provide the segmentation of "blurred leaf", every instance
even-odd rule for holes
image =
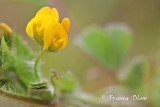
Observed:
[[[112,65],[108,62],[110,62],[110,58],[109,56],[111,55],[111,51],[109,38],[110,37],[106,36],[106,32],[101,29],[102,28],[95,27],[93,28],[91,28],[84,31],[82,35],[82,38],[79,39],[81,39],[80,44],[86,51],[87,52],[88,52],[99,60],[103,63],[110,68],[111,68]]]
[[[39,81],[38,80],[35,75],[34,72],[33,67],[33,65],[34,67],[33,62],[29,61],[31,62],[28,61],[28,62],[19,58],[16,59],[19,61],[16,61],[16,72],[21,81],[25,84],[26,88],[30,83],[34,83]]]
[[[15,48],[16,48],[15,52],[16,50],[15,54],[16,60],[15,64],[16,72],[21,81],[25,84],[26,87],[29,86],[30,83],[36,82],[38,81],[34,73],[34,68],[33,70],[34,65],[33,56],[32,56],[30,51],[27,46],[23,44],[18,35],[16,33],[15,38]]]
[[[111,42],[112,55],[111,53],[112,57],[112,62],[113,68],[115,68],[119,67],[127,53],[131,45],[132,41],[132,35],[130,31],[128,30],[130,29],[125,29],[125,25],[124,27],[122,26],[123,27],[119,26],[111,26],[113,27],[109,28],[108,33],[111,41],[110,44]]]
[[[52,79],[54,86],[57,90],[55,91],[60,91],[64,92],[73,91],[74,90],[76,86],[76,82],[73,77],[70,73],[65,73],[67,74],[64,74],[62,78],[56,78],[58,77],[54,75]]]
[[[10,93],[15,93],[15,94],[19,93],[20,95],[20,93],[24,95],[25,91],[24,92],[23,85],[22,87],[20,82],[19,84],[19,82],[16,75],[14,71],[15,69],[15,63],[16,61],[14,55],[13,57],[13,53],[10,52],[9,47],[8,47],[6,42],[5,41],[3,37],[1,42],[2,50],[2,57],[3,67],[0,75],[3,77],[1,81],[1,86],[2,90],[12,92]],[[2,82],[3,80],[4,84]]]
[[[2,50],[2,54],[5,55],[10,56],[11,58],[12,55],[9,49],[9,48],[6,43],[3,37],[1,41]]]
[[[124,78],[123,76],[123,82],[124,84],[132,89],[134,90],[132,91],[140,91],[140,90],[143,86],[143,79],[145,71],[146,64],[144,60],[139,59],[139,60],[134,61],[130,66],[129,68],[125,70],[127,72],[125,72],[126,74]]]
[[[80,39],[80,46],[84,48],[86,52],[87,52],[97,59],[103,64],[111,70],[115,70],[116,69],[121,65],[123,60],[125,57],[127,53],[129,48],[130,48],[132,40],[132,36],[130,31],[128,30],[123,29],[123,27],[114,27],[112,28],[107,32],[101,28],[97,27],[93,27],[91,28],[86,30],[82,33],[82,37]]]
[[[159,102],[160,96],[160,84],[159,86],[160,82],[159,75],[154,75],[154,77],[152,77],[152,82],[151,86],[152,92],[151,90],[152,95],[151,96],[151,100],[153,104],[154,107],[160,107],[160,100]]]
[[[143,83],[144,87],[144,92],[148,98],[150,102],[153,107],[160,107],[160,101],[159,103],[160,95],[160,79],[159,72],[160,74],[159,69],[159,62],[158,60],[157,62],[158,58],[157,56],[154,60],[154,57],[150,58],[149,58],[147,62],[147,64],[144,80],[144,85]]]
[[[28,47],[23,43],[22,44],[22,40],[19,38],[18,34],[15,34],[15,43],[16,51],[16,55],[17,57],[21,57],[25,60],[32,60],[33,59],[33,55],[30,51]]]
[[[0,90],[2,90],[6,92],[8,92],[14,94],[18,94],[25,95],[26,93],[22,87],[20,86],[18,86],[20,85],[14,82],[16,81],[12,81],[5,80],[1,81],[0,88]]]
[[[66,73],[62,79],[59,85],[59,88],[63,91],[73,91],[75,89],[76,83],[75,82],[77,81],[74,80],[72,75],[68,73]]]
[[[2,51],[2,60],[1,58],[3,65],[3,69],[6,70],[13,70],[14,68],[14,61],[15,61],[14,57],[13,57],[11,52],[10,52],[9,48],[6,43],[3,37],[1,41]]]

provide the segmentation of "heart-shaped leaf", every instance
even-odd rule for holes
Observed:
[[[129,48],[130,48],[132,40],[132,35],[130,31],[120,26],[112,26],[112,28],[108,28],[110,29],[106,31],[102,28],[98,27],[92,27],[89,29],[85,30],[80,38],[80,42],[79,43],[82,48],[87,52],[93,56],[93,57],[97,59],[108,68],[108,69],[113,70],[117,69],[122,63],[127,53]]]
[[[115,67],[115,69],[119,67],[122,63],[131,45],[132,41],[132,34],[129,29],[128,29],[124,26],[115,26],[117,25],[113,26],[109,28],[108,28],[107,32],[109,36],[111,45],[111,54],[112,52],[111,57],[112,57],[111,59],[111,63],[113,70]]]

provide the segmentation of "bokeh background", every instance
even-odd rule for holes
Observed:
[[[30,39],[27,35],[25,31],[26,26],[29,21],[33,18],[35,14],[41,7],[46,6],[54,7],[58,9],[60,16],[60,20],[65,17],[70,18],[71,22],[71,27],[69,35],[69,43],[67,47],[63,50],[56,53],[46,53],[42,59],[43,61],[40,65],[41,73],[44,78],[49,78],[51,74],[50,68],[53,68],[59,73],[70,71],[74,74],[78,81],[80,85],[82,85],[83,89],[88,92],[93,93],[98,90],[109,85],[116,84],[116,80],[114,78],[115,75],[110,72],[105,72],[109,70],[107,69],[98,62],[98,61],[91,57],[82,50],[76,43],[76,39],[81,36],[81,32],[89,26],[94,25],[98,25],[104,27],[108,24],[115,22],[123,22],[127,24],[132,29],[134,38],[133,43],[128,55],[119,71],[136,56],[153,56],[155,52],[159,49],[160,45],[160,0],[0,0],[0,22],[4,22],[11,26],[25,41],[27,45],[29,45],[35,54],[41,50],[37,43]]]

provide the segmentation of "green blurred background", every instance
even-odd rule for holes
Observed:
[[[78,47],[76,44],[76,40],[80,35],[83,30],[89,26],[94,25],[99,25],[103,27],[113,22],[123,22],[127,24],[132,29],[134,36],[134,40],[132,46],[126,59],[122,67],[124,66],[132,60],[134,56],[152,56],[159,49],[160,43],[159,45],[160,37],[160,0],[47,0],[0,0],[0,22],[4,22],[11,26],[14,30],[20,34],[25,41],[28,46],[34,50],[35,54],[41,50],[37,43],[30,39],[25,32],[25,28],[27,24],[30,20],[41,7],[46,6],[54,7],[58,9],[60,16],[60,20],[65,17],[70,18],[71,22],[71,27],[69,35],[69,43],[67,47],[63,50],[56,53],[45,53],[42,59],[43,61],[40,65],[42,77],[49,78],[51,74],[50,68],[54,68],[58,73],[62,72],[71,71],[75,76],[84,89],[89,92],[94,92],[102,88],[112,84],[116,84],[113,73],[106,72],[106,68],[104,67]]]

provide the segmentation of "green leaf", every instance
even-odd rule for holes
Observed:
[[[90,29],[86,29],[82,34],[81,38],[80,39],[80,45],[84,50],[90,54],[96,59],[98,60],[104,65],[111,70],[114,70],[118,68],[122,63],[131,45],[132,41],[132,36],[130,31],[125,29],[122,27],[113,26],[113,27],[108,30],[110,31],[105,31],[105,30],[99,27],[91,27]]]
[[[152,91],[149,90],[149,93],[151,93],[150,99],[151,97],[151,102],[152,102],[154,107],[159,107],[160,105],[159,98],[160,100],[160,90],[159,92],[160,88],[160,84],[159,86],[160,83],[159,74],[155,74],[157,75],[153,75],[151,83],[152,82],[151,86],[150,84],[150,87]]]
[[[69,73],[65,73],[67,74],[64,74],[62,78],[57,78],[57,76],[53,76],[52,80],[55,88],[57,92],[58,91],[65,92],[69,92],[74,90],[76,86],[76,82],[72,75]]]
[[[19,38],[18,34],[15,33],[15,41],[16,55],[18,57],[23,57],[20,59],[27,60],[32,60],[33,59],[33,55],[30,51],[28,47],[23,43],[21,42],[23,41]]]
[[[22,82],[23,82],[26,87],[28,87],[30,83],[38,82],[39,81],[36,77],[34,73],[33,66],[32,62],[33,63],[34,62],[29,61],[31,62],[28,61],[28,62],[19,58],[17,58],[18,62],[17,60],[15,65],[16,67],[16,73]]]
[[[127,72],[125,72],[126,74],[123,78],[122,80],[125,85],[132,89],[134,89],[134,91],[140,91],[143,87],[142,88],[143,84],[143,80],[145,72],[146,64],[146,62],[144,60],[140,59],[133,61],[129,67],[127,68],[129,69],[124,70]]]
[[[95,28],[91,28],[84,31],[81,38],[80,39],[80,46],[82,46],[85,50],[87,52],[100,61],[105,65],[109,67],[110,69],[112,65],[110,64],[112,63],[109,63],[111,59],[110,60],[111,50],[110,41],[108,36],[107,36],[105,31],[98,27],[93,27]]]
[[[76,84],[74,79],[73,78],[71,74],[67,73],[66,73],[62,79],[59,85],[59,88],[63,91],[73,91],[75,88]]]
[[[3,65],[3,70],[13,70],[14,68],[14,61],[15,61],[14,57],[13,57],[11,52],[10,52],[9,48],[6,43],[3,37],[1,41],[2,51],[2,60],[1,58]]]
[[[110,37],[112,53],[112,64],[114,68],[116,68],[120,66],[128,51],[131,45],[132,41],[132,35],[130,31],[122,27],[118,26],[115,26],[111,28],[108,31],[109,37]]]
[[[2,49],[2,53],[3,53],[9,56],[13,56],[12,55],[10,51],[9,48],[6,43],[4,39],[5,38],[2,38],[1,43]]]
[[[7,91],[8,89],[9,92],[17,94],[17,93],[21,94],[20,93],[24,95],[25,93],[23,85],[17,80],[19,80],[16,75],[15,72],[15,63],[16,61],[14,55],[13,57],[13,53],[11,53],[7,44],[8,43],[6,43],[4,38],[3,37],[1,41],[2,51],[2,63],[3,65],[1,69],[2,70],[0,75],[4,78],[1,80],[5,82],[5,84],[1,84],[2,86],[1,88],[5,91]]]
[[[15,38],[15,54],[16,60],[15,64],[16,72],[21,81],[25,84],[26,87],[28,87],[30,83],[37,82],[38,80],[35,75],[34,72],[34,68],[33,70],[34,64],[33,57],[30,51],[27,46],[23,44],[18,35],[16,33]]]

